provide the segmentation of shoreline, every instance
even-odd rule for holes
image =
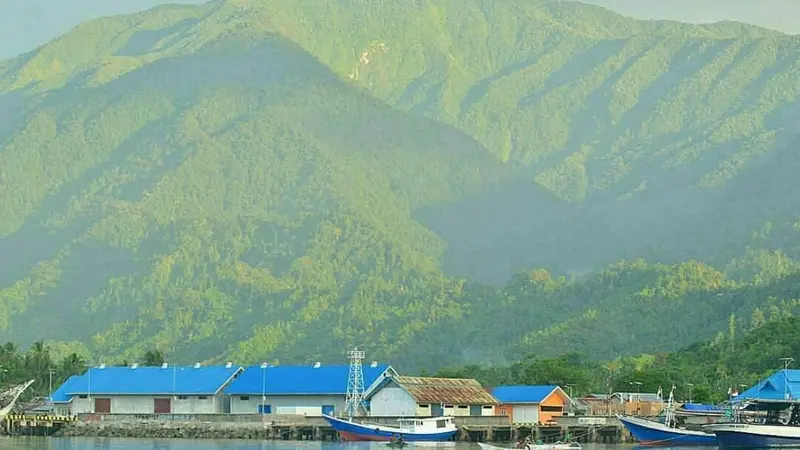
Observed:
[[[132,421],[130,422],[75,422],[66,424],[51,436],[56,437],[97,437],[120,438],[154,438],[177,439],[221,439],[266,440],[319,441],[336,441],[335,433],[326,432],[318,427],[278,426],[262,423],[208,422],[186,422]]]

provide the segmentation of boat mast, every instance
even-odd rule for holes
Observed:
[[[789,387],[789,381],[787,376],[787,372],[791,363],[795,360],[791,357],[785,357],[780,359],[783,363],[784,368],[783,372],[784,382],[784,400],[790,400]]]
[[[359,415],[359,412],[366,412],[366,408],[363,397],[364,391],[364,384],[362,362],[365,357],[365,352],[357,349],[357,347],[352,350],[347,352],[347,356],[350,361],[348,381],[346,395],[346,411],[349,418]]]
[[[674,412],[673,410],[675,385],[673,383],[670,393],[666,409],[665,420],[665,426],[672,428],[674,424]]]

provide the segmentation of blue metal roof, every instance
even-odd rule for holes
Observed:
[[[761,381],[744,392],[733,398],[733,401],[750,400],[765,400],[772,401],[791,400],[793,401],[800,400],[800,370],[794,369],[784,369],[776,372],[769,377]],[[789,398],[785,398],[787,394]]]
[[[319,395],[324,394],[345,395],[347,390],[349,366],[341,365],[321,366],[317,368],[310,366],[270,366],[263,370],[257,365],[245,368],[244,372],[223,391],[227,394],[234,395],[260,395],[263,389],[266,395]],[[390,369],[388,363],[374,367],[368,366],[363,366],[364,386],[366,391],[383,373]]]
[[[242,368],[235,366],[228,368],[224,366],[193,367],[175,366],[163,367],[120,367],[92,368],[84,374],[73,381],[69,380],[56,391],[63,399],[63,395],[110,394],[125,395],[213,395]]]
[[[74,375],[69,378],[56,390],[51,394],[52,400],[55,403],[69,403],[73,397],[67,395],[68,390],[72,388],[78,381],[83,376],[79,375]]]
[[[493,388],[491,393],[500,403],[507,404],[536,403],[540,403],[559,387],[555,385],[514,385],[512,386],[500,386]]]
[[[707,412],[716,411],[720,411],[720,408],[715,405],[694,403],[685,403],[680,407],[687,411]]]

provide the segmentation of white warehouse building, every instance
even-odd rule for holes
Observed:
[[[302,415],[310,417],[318,417],[324,414],[333,415],[344,412],[349,371],[349,365],[325,365],[317,363],[307,366],[275,366],[259,365],[247,367],[241,375],[224,390],[225,395],[230,396],[230,413],[235,414],[257,414]],[[398,375],[390,365],[374,363],[363,366],[363,379],[366,392],[381,383],[383,379]]]
[[[135,364],[129,367],[108,367],[102,366],[90,368],[84,375],[71,377],[53,393],[54,412],[62,414],[215,414],[227,412],[226,398],[221,391],[242,372],[242,368],[231,364],[224,366],[170,366],[166,364],[159,367],[140,367]]]

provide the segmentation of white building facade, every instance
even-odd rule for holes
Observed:
[[[497,402],[476,380],[415,377],[393,377],[385,379],[367,393],[370,405],[370,412],[372,416],[394,417],[489,416],[495,415],[494,408]]]
[[[248,366],[241,375],[225,389],[225,394],[230,397],[230,413],[235,414],[303,415],[309,417],[319,417],[324,414],[336,415],[345,411],[349,366],[343,365],[326,366],[319,363],[308,366]],[[363,368],[363,376],[365,392],[385,378],[397,374],[391,366],[373,363]]]
[[[65,415],[92,414],[148,415],[159,414],[219,414],[229,412],[227,405],[229,399],[222,393],[223,389],[241,373],[242,367],[223,366],[199,367],[172,367],[165,365],[158,367],[103,367],[91,368],[84,375],[72,377],[53,393],[54,413]]]

